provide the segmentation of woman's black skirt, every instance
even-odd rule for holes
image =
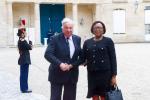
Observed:
[[[99,70],[97,71],[88,71],[88,89],[87,98],[90,98],[94,96],[94,95],[105,96],[105,93],[111,89],[112,88],[110,84],[111,80],[111,71],[107,70]]]

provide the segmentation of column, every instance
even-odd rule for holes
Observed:
[[[74,34],[78,35],[78,15],[77,10],[78,12],[78,7],[77,3],[73,3],[73,12],[72,10],[73,14],[74,27]]]
[[[0,4],[0,15],[2,15],[0,18],[0,47],[3,46],[1,47],[9,45],[7,43],[8,38],[7,40],[8,33],[7,35],[8,32],[7,30],[8,28],[8,24],[7,19],[8,21],[7,16],[7,12],[6,14],[7,10],[6,12],[7,8],[7,5],[4,3],[7,1],[2,0]]]
[[[35,3],[34,11],[35,15],[34,13],[35,19],[34,17],[35,21],[34,19],[35,27],[35,44],[37,45],[41,45],[41,41],[39,40],[41,40],[40,27],[40,12],[39,3]]]
[[[8,9],[7,13],[8,17],[8,29],[7,33],[8,31],[7,38],[8,45],[14,45],[14,38],[13,25],[13,15],[12,6],[12,2],[8,2],[7,5]]]
[[[102,20],[102,16],[101,15],[103,14],[102,10],[101,6],[102,8],[101,4],[96,4],[95,15],[95,20]]]

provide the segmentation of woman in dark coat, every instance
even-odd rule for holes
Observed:
[[[83,49],[84,58],[87,62],[88,80],[88,89],[87,98],[91,98],[92,96],[92,100],[105,100],[105,93],[111,89],[116,84],[117,66],[115,50],[114,44],[111,38],[109,38],[102,35],[105,34],[106,31],[104,23],[100,21],[96,21],[92,24],[91,29],[91,31],[94,35],[94,37],[89,39],[84,42]]]
[[[29,68],[29,64],[31,64],[30,55],[29,50],[32,50],[32,43],[30,40],[29,44],[25,39],[25,35],[26,31],[25,33],[26,30],[23,28],[18,30],[18,34],[17,34],[19,37],[18,44],[18,48],[20,56],[18,60],[18,64],[20,65],[20,89],[22,93],[28,93],[32,92],[32,91],[28,89],[28,76]]]

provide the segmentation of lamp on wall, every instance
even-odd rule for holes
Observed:
[[[82,17],[79,22],[81,26],[82,25],[84,24],[84,19]]]
[[[138,0],[134,0],[134,6],[135,10],[134,8],[135,12],[134,10],[135,14],[137,10],[139,5],[139,1]]]

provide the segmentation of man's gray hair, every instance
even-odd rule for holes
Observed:
[[[66,22],[67,23],[73,24],[73,20],[72,20],[69,18],[64,18],[61,23],[62,23],[62,27],[60,28],[63,28],[63,26]]]

